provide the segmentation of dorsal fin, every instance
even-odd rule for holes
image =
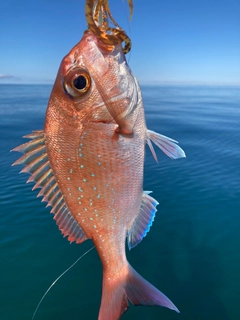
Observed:
[[[145,237],[151,226],[155,216],[156,211],[157,211],[156,207],[158,203],[155,199],[150,196],[148,191],[144,191],[143,193],[141,207],[140,206],[140,211],[138,215],[134,221],[131,227],[128,231],[128,244],[129,250],[134,247],[142,241],[143,237]]]
[[[86,235],[72,215],[65,202],[49,162],[46,150],[44,131],[35,131],[33,133],[23,137],[31,139],[32,140],[13,149],[12,151],[16,151],[24,153],[22,157],[13,163],[13,165],[24,164],[25,166],[21,172],[26,172],[31,174],[31,175],[27,182],[34,181],[35,183],[33,189],[42,188],[38,195],[43,197],[42,201],[48,202],[47,206],[52,206],[51,213],[53,213],[57,224],[60,230],[64,236],[68,236],[68,240],[71,242],[76,241],[76,243],[80,243],[87,239]]]

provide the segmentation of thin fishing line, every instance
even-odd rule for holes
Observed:
[[[130,21],[128,17],[128,15],[126,5],[124,0],[122,0],[122,5],[124,10],[126,21],[127,19],[128,33],[130,39],[131,41],[131,34]],[[128,59],[126,60],[128,60],[128,64],[130,63],[131,53],[131,49],[128,55]]]
[[[44,294],[40,301],[39,302],[34,312],[31,320],[33,320],[34,319],[37,312],[42,302],[46,296],[47,294],[50,290],[62,276],[68,272],[76,263],[77,265],[77,262],[92,250],[95,246],[92,247],[78,258],[73,264],[64,271],[61,275],[57,277],[53,283],[52,283]]]

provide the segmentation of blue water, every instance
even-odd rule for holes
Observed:
[[[239,288],[240,284],[240,131],[240,87],[176,86],[147,86],[142,89],[148,127],[163,134],[178,140],[187,154],[187,158],[173,161],[157,150],[159,166],[147,149],[146,159],[144,189],[153,191],[153,195],[159,202],[158,211],[153,226],[145,239],[135,248],[128,253],[128,259],[137,271],[167,295],[181,311],[180,315],[165,308],[153,307],[131,307],[121,319],[130,320],[153,320],[157,319],[172,320],[240,320]],[[0,166],[1,187],[0,192],[1,211],[0,220],[0,320],[30,320],[37,304],[45,291],[54,280],[83,253],[91,246],[91,241],[87,241],[80,245],[70,244],[62,236],[44,203],[36,198],[37,191],[31,191],[32,184],[24,184],[28,176],[24,174],[19,175],[20,166],[10,167],[20,154],[8,151],[24,142],[22,136],[43,127],[44,117],[51,86],[0,85],[0,145],[1,149]],[[54,319],[64,320],[97,319],[101,296],[102,268],[97,254],[94,249],[57,282],[43,302],[35,318],[47,320]]]

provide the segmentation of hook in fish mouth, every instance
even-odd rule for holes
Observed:
[[[86,18],[89,30],[90,30],[100,39],[106,44],[113,47],[118,44],[124,42],[125,44],[123,50],[126,55],[131,49],[131,41],[125,32],[117,23],[113,17],[110,11],[108,0],[86,0],[85,11]],[[130,9],[130,19],[133,11],[133,5],[132,0],[128,0],[129,5]],[[111,21],[116,28],[109,27],[108,21]]]

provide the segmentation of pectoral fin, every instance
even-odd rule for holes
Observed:
[[[155,160],[158,162],[158,160],[152,144],[151,141],[155,143],[164,153],[172,159],[174,159],[186,157],[185,153],[177,144],[178,142],[170,138],[150,130],[147,130],[147,143],[149,146]]]
[[[149,195],[150,192],[145,191],[144,193],[143,191],[142,202],[139,213],[138,215],[134,221],[129,231],[128,232],[128,244],[129,250],[134,247],[139,243],[141,242],[142,238],[146,236],[147,232],[149,231],[154,219],[156,211],[157,211],[156,207],[158,203],[155,199],[150,196]]]

